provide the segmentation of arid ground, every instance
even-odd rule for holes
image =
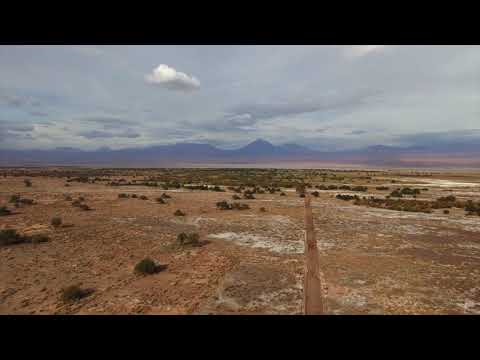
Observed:
[[[318,191],[318,197],[311,198],[328,314],[480,314],[480,215],[469,214],[461,207],[438,208],[428,212],[402,211],[362,205],[336,198],[337,194],[384,198],[393,190],[405,187],[423,189],[411,201],[434,201],[440,197],[453,196],[459,201],[480,202],[480,172],[440,172],[436,173],[381,171],[376,172],[311,170],[252,170],[241,177],[234,171],[214,170],[202,179],[207,170],[156,170],[0,169],[0,207],[5,206],[12,212],[0,217],[0,230],[13,229],[25,236],[40,234],[48,236],[47,242],[0,245],[0,314],[303,314],[304,239],[304,203],[293,183],[306,180],[308,193]],[[133,271],[137,263],[147,257],[164,266],[162,270],[150,275],[139,275]],[[62,300],[62,289],[72,285],[89,290],[87,295],[75,301]],[[196,246],[179,246],[177,236],[182,233],[199,233],[200,241]],[[250,205],[246,210],[221,210],[215,205],[223,200]],[[367,186],[366,193],[341,189],[323,190],[318,185]],[[281,191],[257,191],[252,199],[243,199],[243,191],[258,186],[265,190],[270,183]],[[192,189],[182,185],[202,183],[219,186],[223,191]],[[34,200],[33,204],[12,201],[12,195]],[[89,212],[72,204],[81,197],[79,203],[90,206]],[[60,217],[62,224],[56,227],[51,224],[53,217]],[[171,197],[160,204],[156,199],[165,193]],[[186,216],[174,216],[176,209],[184,212]],[[242,184],[245,188],[236,192],[233,188]],[[238,202],[231,199],[235,194],[242,198]],[[30,179],[32,186],[26,186],[25,179]],[[172,186],[174,180],[182,184]]]

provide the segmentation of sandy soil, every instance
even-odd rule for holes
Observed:
[[[16,214],[0,217],[0,229],[13,228],[23,233],[45,233],[51,238],[48,243],[0,246],[0,314],[301,314],[303,310],[304,234],[304,203],[293,190],[283,197],[275,194],[256,195],[257,199],[239,201],[250,205],[251,210],[223,211],[216,209],[215,202],[225,200],[231,201],[232,192],[168,191],[144,186],[114,187],[98,184],[73,183],[67,188],[63,179],[35,177],[31,188],[25,187],[22,177],[0,177],[0,206],[5,205],[12,194],[33,199],[38,203],[16,209]],[[409,213],[362,207],[335,198],[336,191],[320,191],[320,197],[311,199],[322,275],[327,289],[327,313],[335,314],[480,314],[480,217],[466,217],[462,209],[453,209],[447,216],[439,210],[431,214]],[[429,183],[430,190],[419,197],[430,198],[452,194],[480,200],[480,189],[469,179],[469,187],[445,187],[445,182]],[[180,232],[197,232],[207,244],[197,248],[174,249],[170,247]],[[92,294],[77,302],[65,303],[60,299],[61,289],[75,283],[94,290]],[[133,273],[134,265],[147,256],[166,266],[165,270],[154,275],[140,276]],[[64,198],[66,193],[75,199],[82,195],[93,211],[81,211]],[[147,196],[148,200],[118,198],[118,193],[134,193]],[[165,191],[173,197],[162,206],[153,200]],[[55,229],[49,224],[53,216],[61,216],[65,226]],[[177,208],[187,213],[185,217],[173,216]]]

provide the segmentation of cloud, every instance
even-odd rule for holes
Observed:
[[[94,123],[98,125],[100,125],[105,129],[118,129],[130,126],[136,125],[136,123],[130,120],[128,120],[116,117],[100,116],[96,116],[98,117],[89,117],[81,118],[80,121],[90,123]]]
[[[91,130],[78,133],[76,134],[79,136],[88,139],[92,140],[93,139],[116,138],[137,138],[141,136],[140,134],[136,132],[131,129],[127,129],[127,130],[120,132],[111,132],[99,130]]]
[[[34,131],[34,126],[31,124],[24,124],[15,122],[7,121],[1,121],[0,124],[0,131],[1,129],[4,133],[15,132],[29,132]]]
[[[249,121],[253,121],[253,119],[268,119],[281,116],[298,115],[306,113],[311,113],[320,111],[347,110],[362,105],[368,99],[378,95],[378,92],[367,90],[359,90],[358,92],[348,95],[344,94],[326,95],[315,100],[305,101],[295,101],[279,103],[267,103],[245,104],[234,107],[230,110],[238,116],[246,113],[250,116]]]
[[[352,45],[354,46],[350,46],[345,49],[345,54],[347,57],[356,58],[365,56],[373,53],[382,51],[385,49],[385,45]]]
[[[145,76],[145,80],[149,83],[162,86],[170,90],[187,91],[191,91],[196,90],[200,88],[200,81],[194,77],[181,72],[176,71],[175,69],[164,64],[160,64],[157,68],[153,69],[152,73]]]
[[[365,130],[353,130],[349,133],[347,134],[350,135],[360,135],[365,134],[368,132]]]

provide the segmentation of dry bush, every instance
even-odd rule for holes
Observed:
[[[61,294],[61,300],[66,303],[71,302],[77,301],[82,299],[89,295],[93,292],[91,289],[83,289],[81,288],[77,285],[72,285],[62,289]]]
[[[182,211],[178,209],[174,212],[174,216],[184,216],[187,214]]]
[[[51,221],[51,225],[56,228],[57,228],[62,225],[62,219],[59,217],[53,217]]]

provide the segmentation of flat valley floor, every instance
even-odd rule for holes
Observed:
[[[21,206],[11,215],[0,217],[0,229],[11,228],[26,234],[43,233],[51,239],[47,242],[36,244],[29,243],[0,247],[0,314],[303,314],[304,238],[304,200],[292,189],[281,189],[287,194],[255,194],[256,200],[239,200],[251,207],[247,210],[218,210],[215,203],[223,200],[232,201],[233,191],[220,192],[140,186],[116,187],[103,184],[71,182],[66,188],[65,179],[45,176],[31,177],[33,186],[26,187],[22,176],[0,177],[0,206],[8,205],[12,193],[35,200],[36,204]],[[449,215],[438,209],[429,214],[397,211],[355,205],[335,198],[336,194],[355,194],[349,191],[335,190],[319,190],[320,196],[311,198],[328,314],[480,314],[480,216],[466,216],[463,209],[450,209]],[[480,201],[480,175],[473,175],[458,182],[440,174],[431,179],[397,177],[398,184],[429,188],[419,197],[432,199],[448,195]],[[94,291],[90,295],[76,302],[66,303],[61,300],[61,289],[76,284]],[[165,266],[162,272],[146,276],[136,275],[133,271],[136,264],[146,256]],[[198,233],[204,244],[193,248],[172,248],[180,232]],[[74,200],[81,196],[93,210],[83,211],[65,199],[68,194]],[[54,216],[62,217],[63,225],[55,229],[50,224]],[[145,195],[148,199],[118,197],[119,193]],[[155,201],[163,192],[171,196],[163,205]],[[392,186],[390,178],[380,179],[374,184]],[[370,187],[366,196],[387,194]],[[173,216],[177,208],[185,212],[186,216]]]

